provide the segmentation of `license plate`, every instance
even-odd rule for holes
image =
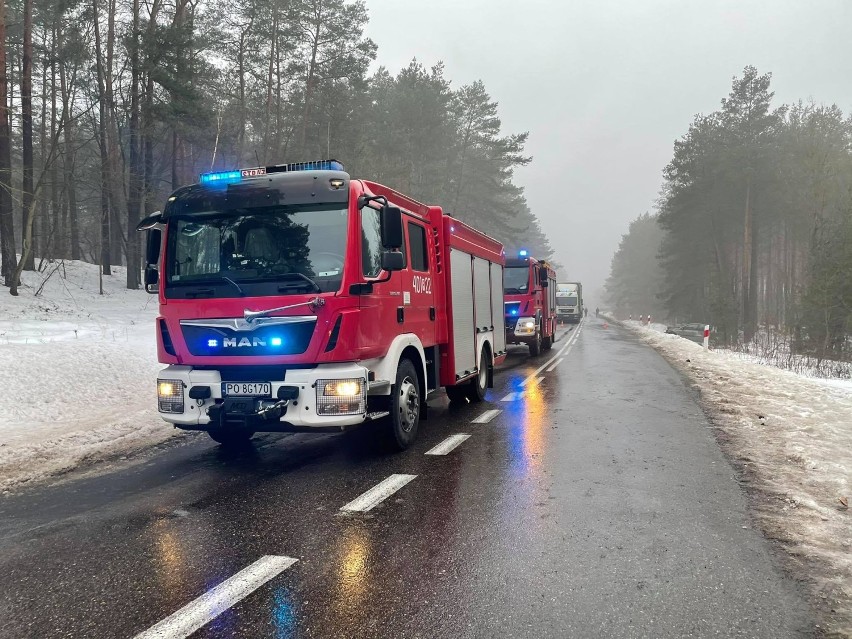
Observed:
[[[271,397],[271,383],[245,382],[223,382],[223,396],[267,397]]]

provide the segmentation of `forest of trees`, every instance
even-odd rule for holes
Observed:
[[[440,64],[429,68],[414,60],[394,77],[384,68],[369,72],[378,46],[363,34],[368,12],[362,0],[123,0],[0,0],[0,133],[0,272],[11,293],[16,295],[21,272],[53,259],[80,259],[99,264],[107,275],[115,265],[127,264],[127,287],[140,287],[140,239],[133,229],[141,216],[159,209],[169,192],[205,171],[334,157],[344,163],[351,174],[380,181],[420,200],[440,205],[512,246],[518,236],[538,255],[548,259],[552,251],[512,174],[531,159],[523,154],[527,134],[502,135],[497,105],[479,82],[453,89]]]
[[[774,106],[770,75],[746,66],[717,112],[696,116],[683,138],[675,142],[673,158],[664,171],[664,183],[656,214],[635,220],[614,257],[607,288],[612,305],[637,308],[628,296],[640,268],[642,281],[655,282],[656,302],[667,318],[712,323],[720,341],[749,343],[760,328],[790,334],[792,343],[825,357],[847,357],[847,338],[852,332],[852,122],[838,107],[803,102]]]

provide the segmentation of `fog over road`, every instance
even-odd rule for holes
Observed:
[[[682,380],[656,353],[621,330],[591,319],[563,333],[551,352],[533,360],[524,348],[513,348],[484,404],[451,407],[442,393],[434,397],[416,445],[402,454],[377,451],[369,427],[342,436],[263,434],[249,452],[226,454],[204,437],[95,474],[78,473],[57,484],[1,499],[0,517],[0,637],[132,637],[155,626],[161,637],[185,636],[206,621],[195,637],[809,637],[815,622],[794,582],[783,575],[771,546],[751,524],[745,498],[704,417]]]

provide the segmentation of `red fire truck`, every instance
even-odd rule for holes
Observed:
[[[443,386],[452,400],[480,401],[492,384],[493,368],[506,357],[505,335],[502,329],[504,249],[500,243],[442,212],[441,207],[422,204],[381,184],[351,178],[338,161],[328,160],[203,174],[198,183],[175,190],[163,210],[141,221],[137,229],[148,231],[145,289],[159,296],[159,316],[156,321],[159,362],[168,365],[157,375],[158,408],[162,418],[180,428],[207,431],[214,440],[228,446],[245,442],[257,431],[339,431],[369,420],[385,419],[390,442],[402,450],[413,442],[430,393]]]
[[[504,278],[506,342],[512,344],[528,344],[532,356],[539,355],[542,350],[550,350],[555,340],[556,323],[556,272],[550,265],[529,256],[527,250],[520,250],[517,258],[506,259]]]

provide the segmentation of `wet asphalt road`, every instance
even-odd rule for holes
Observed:
[[[743,495],[700,410],[677,374],[655,353],[622,331],[589,319],[559,365],[525,387],[520,384],[568,343],[574,332],[565,331],[552,352],[532,360],[521,347],[513,350],[485,404],[450,408],[443,394],[433,399],[416,446],[400,455],[377,449],[369,427],[346,435],[263,435],[249,452],[229,455],[203,437],[103,473],[82,475],[0,501],[0,637],[131,637],[147,629],[265,555],[281,555],[298,560],[196,632],[193,637],[809,637],[815,624],[797,586],[781,573],[772,549],[750,522]],[[340,508],[394,473],[417,476],[369,512],[346,514]],[[445,457],[423,453],[457,432],[471,435]],[[502,411],[487,424],[471,421],[494,409]]]

